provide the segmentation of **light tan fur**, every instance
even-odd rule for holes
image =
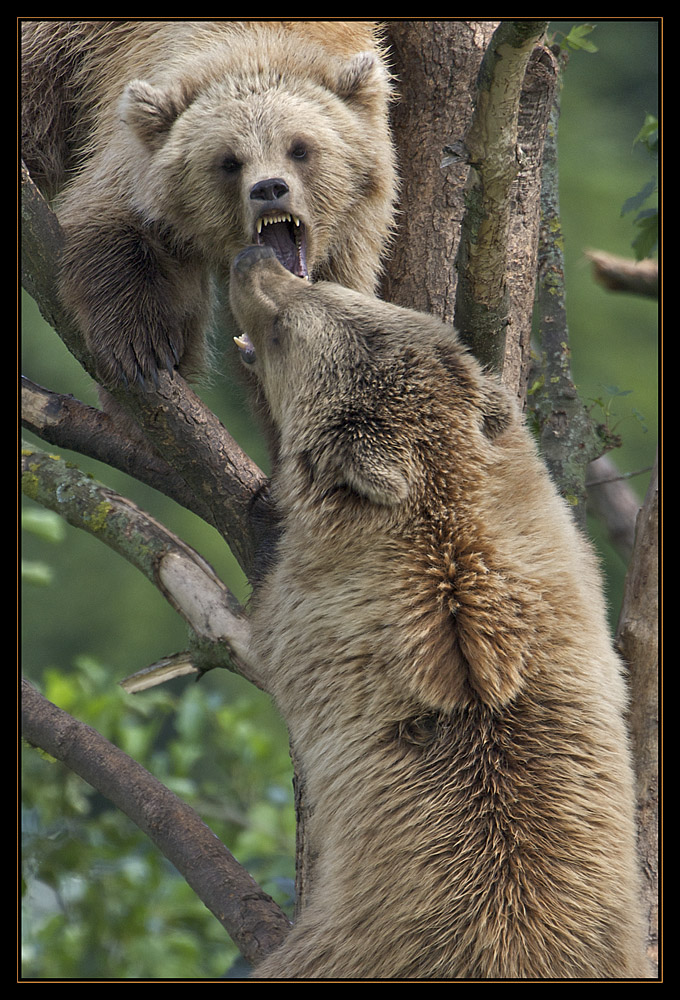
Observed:
[[[63,299],[79,320],[106,384],[147,379],[166,366],[190,375],[204,365],[205,332],[213,316],[212,276],[226,284],[233,255],[256,239],[257,218],[287,212],[301,219],[306,241],[306,260],[310,277],[330,279],[362,291],[373,292],[392,222],[395,176],[387,118],[390,84],[379,33],[373,22],[265,21],[61,20],[26,20],[22,26],[22,153],[35,180],[49,196],[58,195],[57,208],[66,236],[62,281]],[[255,188],[272,179],[285,182],[276,192],[254,197]]]
[[[633,783],[624,718],[626,698],[622,669],[609,638],[599,572],[589,544],[572,523],[511,400],[437,320],[323,282],[311,286],[288,274],[260,247],[237,257],[231,281],[232,308],[244,333],[243,354],[260,379],[281,439],[273,490],[283,524],[277,557],[252,600],[253,643],[289,731],[312,812],[306,831],[314,861],[311,891],[288,940],[255,971],[255,978],[362,979],[636,978],[647,975],[635,853]]]

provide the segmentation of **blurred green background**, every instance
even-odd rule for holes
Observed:
[[[25,570],[21,618],[23,670],[48,698],[122,747],[190,803],[268,892],[288,906],[292,892],[294,832],[291,779],[285,730],[266,697],[226,671],[213,671],[200,682],[180,680],[145,694],[126,696],[116,683],[126,675],[186,646],[185,627],[152,586],[118,556],[92,538],[52,518],[27,501],[21,550]],[[633,216],[620,214],[623,204],[649,181],[657,166],[634,140],[648,113],[657,114],[659,24],[655,21],[599,21],[590,37],[598,52],[573,52],[564,76],[559,140],[561,205],[565,244],[567,303],[574,378],[585,402],[602,400],[624,444],[613,456],[622,472],[651,466],[657,441],[657,304],[605,291],[594,283],[583,254],[589,247],[632,256]],[[206,978],[227,975],[238,955],[223,931],[178,875],[126,818],[59,764],[25,748],[22,775],[24,842],[23,976],[29,978]],[[247,584],[223,542],[210,527],[147,488],[80,455],[63,454],[85,471],[128,496],[199,550],[241,600],[247,597]],[[96,403],[92,385],[27,298],[23,299],[23,373],[44,386]],[[238,389],[226,376],[220,345],[213,377],[201,394],[252,457],[264,467],[264,451]],[[595,530],[607,571],[613,622],[620,600],[624,567]],[[551,34],[567,33],[576,22],[552,22]],[[642,498],[649,476],[643,474],[630,481]]]
[[[659,335],[657,302],[631,295],[609,292],[593,281],[585,250],[594,249],[633,258],[632,243],[638,232],[634,224],[635,213],[622,214],[624,204],[656,176],[657,163],[635,139],[649,114],[658,116],[658,69],[660,26],[656,20],[598,20],[588,38],[598,50],[571,52],[564,75],[559,132],[560,199],[565,247],[566,298],[573,376],[584,405],[591,406],[594,420],[607,423],[621,438],[621,447],[608,454],[622,473],[635,473],[653,466],[658,438],[658,405]],[[589,527],[600,550],[607,578],[612,628],[616,625],[623,592],[625,568],[621,556],[609,546],[601,525],[591,519]],[[559,42],[579,21],[553,21],[549,32]],[[649,472],[631,477],[629,486],[643,499],[649,482]],[[656,207],[656,195],[644,207]]]

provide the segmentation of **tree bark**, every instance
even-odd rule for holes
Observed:
[[[393,302],[440,316],[446,323],[471,325],[474,321],[462,316],[459,300],[461,230],[465,218],[470,218],[470,200],[475,171],[470,167],[469,134],[474,120],[477,135],[484,135],[491,114],[497,115],[498,105],[480,100],[478,80],[483,58],[500,24],[496,21],[398,21],[387,22],[399,95],[393,114],[394,135],[402,171],[399,228],[383,285],[383,296]],[[504,380],[523,402],[529,373],[531,322],[534,298],[540,205],[540,179],[544,142],[557,74],[556,62],[548,49],[537,45],[530,59],[523,48],[508,92],[515,114],[511,133],[512,160],[507,172],[512,177],[508,196],[509,214],[496,243],[485,250],[493,253],[496,271],[503,289],[504,315],[497,321],[508,333],[502,367]],[[472,137],[476,156],[491,159],[493,149],[480,150]],[[485,361],[486,346],[472,344]],[[530,22],[537,38],[541,32],[538,22]],[[517,29],[511,21],[505,32]]]
[[[658,963],[658,694],[658,572],[659,568],[658,547],[659,532],[658,513],[658,472],[655,466],[643,506],[638,515],[634,548],[625,588],[617,635],[618,648],[630,669],[630,726],[637,779],[638,817],[638,842],[643,874],[643,901],[647,911],[649,931],[648,951],[651,962]]]
[[[392,302],[441,317],[446,323],[454,322],[456,282],[455,259],[465,207],[465,184],[468,168],[464,160],[442,169],[445,148],[451,148],[463,140],[473,113],[475,84],[482,58],[498,22],[443,20],[388,20],[387,29],[398,92],[392,122],[401,179],[397,235],[388,265],[383,287],[383,297]]]
[[[533,410],[539,426],[541,452],[560,492],[572,509],[576,522],[584,531],[586,523],[586,471],[589,464],[599,458],[607,448],[580,399],[572,379],[564,277],[564,259],[559,200],[557,139],[560,107],[558,89],[556,93],[546,145],[541,196],[541,225],[539,237],[537,309],[540,336],[541,358],[535,365],[531,390]]]
[[[531,343],[535,300],[541,214],[541,192],[545,147],[560,69],[553,54],[544,44],[535,47],[527,68],[520,99],[518,124],[519,170],[515,187],[510,195],[513,206],[509,226],[506,273],[509,296],[509,311],[502,376],[505,384],[513,390],[521,406],[525,406],[532,359]]]
[[[479,360],[486,366],[500,372],[504,369],[506,333],[510,318],[508,277],[510,220],[514,205],[511,196],[522,161],[526,155],[519,143],[518,120],[526,69],[533,50],[546,32],[548,21],[503,21],[495,31],[483,58],[477,82],[475,109],[464,142],[466,157],[470,166],[467,200],[456,264],[458,272],[455,323]],[[547,100],[544,123],[552,101]],[[539,162],[543,146],[541,141],[538,146]]]
[[[22,681],[22,721],[24,738],[61,761],[122,810],[161,850],[220,922],[247,960],[255,964],[283,941],[291,925],[277,905],[238,863],[196,813],[141,766],[91,728],[77,721],[43,697],[29,682]]]

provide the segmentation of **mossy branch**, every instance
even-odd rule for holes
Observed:
[[[198,670],[221,666],[233,669],[257,685],[262,686],[255,666],[249,659],[248,647],[249,627],[242,608],[205,560],[193,549],[131,501],[97,482],[60,457],[26,446],[22,452],[22,488],[25,495],[60,514],[67,522],[90,533],[122,556],[156,586],[173,608],[185,621],[194,634],[195,665]]]
[[[465,152],[470,168],[466,206],[456,264],[458,275],[455,316],[456,325],[478,359],[496,371],[502,371],[505,352],[505,336],[509,313],[509,298],[506,280],[508,253],[508,239],[512,207],[509,195],[520,168],[521,152],[518,147],[518,119],[522,86],[530,56],[547,29],[549,21],[528,20],[524,21],[503,21],[496,30],[484,55],[478,77],[474,114],[464,141]]]
[[[533,372],[530,404],[538,421],[541,452],[561,493],[572,507],[576,521],[581,527],[585,527],[586,513],[586,471],[589,463],[601,456],[607,447],[580,399],[572,378],[566,305],[563,242],[559,205],[557,143],[559,112],[559,88],[556,94],[544,152],[541,200],[541,225],[539,235],[537,305],[540,333],[541,357]]]

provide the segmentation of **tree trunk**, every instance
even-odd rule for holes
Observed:
[[[638,817],[638,843],[643,875],[643,901],[648,919],[648,953],[653,964],[658,962],[658,663],[658,472],[655,466],[644,504],[638,515],[634,548],[626,583],[617,634],[617,645],[630,670],[630,726],[637,781]]]
[[[383,297],[394,303],[437,315],[450,324],[454,319],[456,276],[454,265],[465,207],[464,184],[469,170],[465,161],[442,170],[445,147],[452,147],[465,136],[472,114],[476,78],[482,58],[498,22],[394,20],[387,23],[397,85],[398,99],[393,110],[393,125],[401,182],[397,236],[384,282]]]
[[[387,23],[399,98],[394,110],[393,125],[402,177],[398,234],[384,282],[383,296],[393,302],[437,315],[447,322],[457,324],[458,273],[456,268],[472,173],[465,141],[475,114],[479,69],[498,26],[498,21],[396,21]],[[534,300],[543,148],[557,74],[556,62],[547,48],[536,47],[517,95],[519,114],[516,123],[517,168],[509,199],[509,226],[495,252],[504,258],[508,298],[505,318],[500,321],[507,329],[505,352],[500,364],[504,380],[523,402],[528,380],[532,310]]]

